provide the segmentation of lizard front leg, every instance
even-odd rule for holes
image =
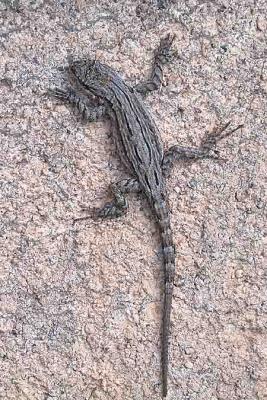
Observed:
[[[175,162],[184,160],[187,161],[197,160],[207,158],[220,159],[218,150],[216,150],[216,146],[218,142],[227,137],[240,128],[244,125],[240,125],[236,128],[227,132],[225,132],[230,123],[229,121],[228,123],[220,128],[215,128],[202,142],[200,147],[196,148],[184,147],[176,145],[173,146],[165,152],[164,157],[162,163],[162,171],[165,177],[168,177]]]
[[[161,39],[160,45],[155,54],[154,61],[151,74],[149,79],[145,82],[140,83],[135,86],[135,90],[145,96],[150,92],[158,89],[161,87],[163,80],[163,65],[167,64],[171,60],[173,56],[173,51],[172,53],[171,48],[175,35],[168,34],[165,38]]]
[[[62,89],[58,88],[48,91],[55,97],[68,102],[77,109],[83,118],[91,122],[95,121],[106,115],[106,108],[104,105],[98,106],[92,106],[90,102],[87,97],[77,92],[70,87],[66,89]]]

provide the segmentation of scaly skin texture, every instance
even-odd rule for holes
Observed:
[[[175,268],[175,250],[170,223],[169,210],[166,199],[165,179],[169,174],[174,161],[189,159],[193,160],[210,157],[218,158],[217,152],[211,152],[217,141],[233,132],[222,134],[228,124],[218,131],[214,132],[203,142],[201,147],[196,149],[174,146],[164,154],[157,127],[143,103],[142,97],[161,86],[163,77],[162,68],[171,58],[171,46],[175,36],[168,35],[160,41],[160,45],[155,53],[154,62],[150,78],[145,82],[139,84],[134,88],[130,87],[112,68],[96,60],[83,60],[70,63],[69,70],[72,85],[67,90],[55,89],[52,93],[57,97],[67,101],[77,108],[88,121],[93,121],[105,116],[109,118],[112,122],[114,136],[120,158],[131,175],[131,178],[112,185],[111,189],[115,199],[96,212],[96,217],[107,218],[112,218],[120,216],[127,211],[127,201],[125,195],[130,192],[142,191],[146,196],[154,212],[161,232],[164,260],[164,273],[165,279],[162,334],[162,393],[165,398],[167,394],[168,360],[168,347],[170,328],[170,319],[172,303],[173,284]],[[99,104],[93,107],[90,99],[99,99]]]

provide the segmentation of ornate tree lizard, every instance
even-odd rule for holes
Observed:
[[[215,130],[207,137],[203,141],[199,148],[190,148],[178,146],[173,146],[164,153],[159,136],[158,129],[142,101],[142,97],[161,86],[163,77],[162,66],[168,62],[172,56],[171,47],[174,37],[169,34],[160,41],[159,47],[155,53],[154,62],[150,78],[145,82],[139,84],[132,88],[110,67],[96,60],[83,60],[70,62],[68,69],[72,84],[66,90],[56,89],[52,91],[53,95],[74,105],[88,121],[94,121],[101,117],[106,116],[110,119],[114,128],[114,136],[119,156],[132,177],[128,178],[110,186],[115,199],[96,212],[97,217],[106,218],[118,217],[125,213],[128,206],[126,198],[127,193],[141,191],[145,194],[156,217],[161,233],[163,249],[165,282],[162,333],[162,377],[163,397],[167,396],[168,356],[168,348],[170,325],[170,320],[175,264],[175,250],[170,223],[169,211],[166,199],[165,181],[169,174],[174,161],[185,160],[194,160],[206,158],[218,158],[218,153],[215,149],[216,143],[241,127],[241,125],[228,133],[224,133],[229,123],[219,129]],[[100,101],[97,106],[92,106],[89,99],[93,97]]]

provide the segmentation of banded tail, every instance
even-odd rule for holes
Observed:
[[[167,396],[168,365],[169,343],[170,318],[171,312],[173,288],[173,284],[175,268],[175,247],[173,241],[170,223],[169,209],[164,198],[161,198],[160,201],[154,203],[155,212],[158,218],[161,231],[164,260],[164,279],[165,283],[164,292],[163,320],[162,327],[162,375],[163,397]]]

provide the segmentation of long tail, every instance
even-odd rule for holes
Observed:
[[[164,259],[165,284],[163,313],[162,336],[162,375],[163,397],[167,396],[168,363],[170,319],[172,302],[173,284],[175,268],[175,250],[170,223],[169,209],[168,208],[165,199],[161,199],[160,201],[154,204],[154,208],[159,221],[161,232],[163,249]]]

